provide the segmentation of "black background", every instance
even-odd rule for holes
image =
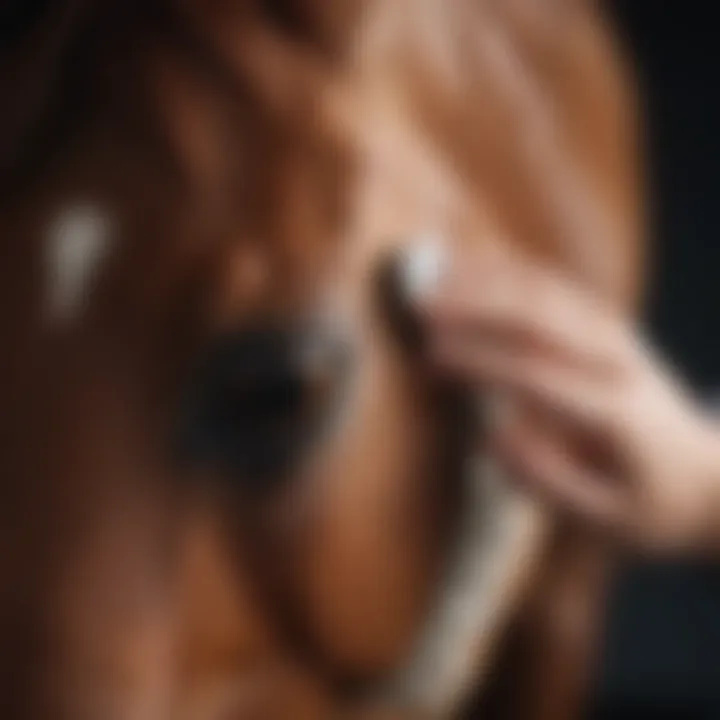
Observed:
[[[709,1],[618,0],[612,5],[635,60],[641,83],[647,127],[651,189],[653,260],[647,319],[656,342],[683,372],[696,389],[710,399],[720,388],[720,202],[720,27],[717,3]],[[590,716],[595,720],[645,717],[650,718],[720,719],[720,571],[716,568],[686,565],[631,567],[619,581],[610,612],[608,637],[598,695]]]

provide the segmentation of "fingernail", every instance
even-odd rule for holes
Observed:
[[[450,261],[446,246],[441,236],[432,234],[418,236],[404,252],[400,264],[400,281],[405,299],[410,302],[420,302],[435,291],[440,285],[450,266]]]

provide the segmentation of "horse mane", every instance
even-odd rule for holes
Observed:
[[[63,0],[53,3],[46,0],[9,0],[0,6],[0,80],[5,98],[3,116],[0,120],[0,205],[23,193],[63,149],[86,130],[100,104],[107,99],[108,71],[132,60],[133,43],[158,43],[173,45],[209,81],[235,93],[242,90],[242,80],[229,76],[221,58],[208,51],[210,47],[196,30],[196,8],[169,0]],[[357,2],[347,2],[342,10],[332,7],[335,3],[309,2],[305,0],[268,0],[249,2],[243,1],[235,4],[245,18],[242,22],[262,26],[297,48],[301,55],[335,60],[343,51],[342,42],[346,35],[340,30],[351,22]]]

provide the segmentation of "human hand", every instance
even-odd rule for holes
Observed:
[[[506,262],[470,262],[449,271],[436,290],[420,302],[427,327],[430,356],[440,369],[501,393],[518,412],[492,432],[493,447],[514,478],[532,492],[639,549],[654,552],[700,551],[714,545],[720,530],[720,425],[704,415],[681,383],[620,314],[567,279],[536,266]]]

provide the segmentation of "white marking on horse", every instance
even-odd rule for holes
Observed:
[[[47,297],[46,304],[49,317],[55,323],[67,323],[77,319],[82,312],[93,289],[100,266],[107,256],[111,246],[111,230],[109,217],[99,207],[92,205],[76,205],[64,209],[54,220],[49,229],[45,248]]]
[[[464,503],[454,550],[451,555],[436,605],[431,612],[409,663],[386,691],[385,699],[393,706],[410,707],[438,718],[446,718],[486,671],[490,654],[505,621],[520,596],[541,543],[544,523],[537,507],[508,484],[501,469],[479,448],[468,460],[464,483]],[[423,235],[407,250],[401,269],[401,283],[407,299],[416,301],[436,288],[447,271],[449,259],[441,237]],[[477,398],[477,412],[495,427],[510,422],[514,409],[504,396]]]
[[[522,593],[540,543],[542,521],[536,507],[508,486],[502,472],[486,456],[469,457],[466,478],[464,511],[458,530],[457,544],[449,563],[436,606],[432,611],[410,661],[390,689],[390,697],[402,706],[408,705],[435,718],[448,718],[454,708],[468,698],[472,685],[483,679],[492,652],[505,622]]]

